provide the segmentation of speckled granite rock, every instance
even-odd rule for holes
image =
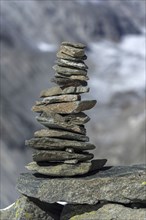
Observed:
[[[146,216],[146,208],[142,208],[134,209],[130,207],[127,207],[121,204],[116,204],[108,203],[106,204],[102,203],[104,204],[90,205],[66,205],[63,210],[60,220],[137,220],[144,220]]]
[[[134,165],[132,166],[127,166],[107,167],[103,168],[97,172],[90,173],[79,178],[50,178],[44,178],[30,174],[21,174],[18,180],[17,189],[19,192],[28,196],[38,198],[42,201],[53,203],[57,201],[65,201],[71,204],[75,203],[82,204],[95,204],[101,200],[127,204],[135,202],[146,202],[145,192],[146,186],[144,183],[146,174],[146,165]]]
[[[0,215],[1,213],[0,219],[3,220],[40,220],[38,219],[45,220],[58,220],[60,219],[60,215],[62,210],[62,206],[56,203],[57,204],[49,204],[41,202],[38,200],[30,198],[24,197],[26,196],[21,196],[20,198],[16,200],[16,201],[10,208],[3,210],[1,210]]]

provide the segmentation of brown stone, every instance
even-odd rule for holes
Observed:
[[[61,46],[60,47],[60,51],[70,56],[75,57],[83,57],[85,54],[84,49],[72,47],[73,46],[67,46],[63,45]]]
[[[73,86],[65,88],[63,88],[58,86],[45,90],[43,90],[40,95],[40,97],[44,97],[53,96],[65,94],[78,94],[82,93],[89,92],[89,88],[84,86],[75,87]]]
[[[80,101],[72,102],[62,103],[58,103],[46,105],[36,105],[32,107],[32,111],[41,113],[42,112],[51,112],[63,114],[78,113],[93,108],[96,103],[96,100],[91,100],[89,101]]]
[[[67,76],[76,75],[82,75],[86,76],[87,74],[87,70],[83,69],[76,68],[70,67],[60,66],[58,65],[54,65],[53,68],[57,73],[61,73]]]
[[[72,86],[76,87],[81,86],[87,86],[87,82],[82,80],[75,80],[67,78],[57,77],[56,77],[51,80],[51,81],[61,86],[65,85],[66,86]]]
[[[61,78],[59,77],[72,80],[76,80],[85,81],[89,80],[89,77],[88,76],[80,75],[76,75],[66,76],[62,74],[58,73],[55,73],[55,77],[57,77]]]
[[[80,61],[88,59],[87,58],[87,56],[85,55],[82,57],[77,58],[79,57],[73,57],[63,53],[64,52],[58,51],[57,56],[57,58],[62,58],[63,59],[75,61]]]
[[[76,43],[64,41],[64,42],[61,43],[61,45],[69,46],[77,48],[81,48],[82,49],[86,48],[86,45],[81,43]]]

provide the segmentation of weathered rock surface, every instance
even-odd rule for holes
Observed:
[[[75,57],[79,57],[79,58],[84,56],[85,54],[84,49],[82,48],[77,48],[70,46],[63,45],[61,46],[60,47],[60,51],[70,56]]]
[[[53,96],[44,98],[42,101],[38,101],[37,100],[36,105],[47,104],[53,103],[64,102],[70,102],[74,101],[81,100],[81,99],[80,95],[59,95],[57,96]]]
[[[60,51],[58,51],[57,56],[57,58],[60,58],[68,60],[77,61],[86,60],[87,58],[87,56],[85,55],[82,57],[81,58],[75,57],[70,56]]]
[[[68,86],[75,86],[73,87],[78,86],[87,86],[87,82],[82,80],[71,79],[69,78],[56,77],[51,80],[51,81],[61,86],[65,85]]]
[[[45,90],[42,91],[40,95],[40,97],[45,97],[58,95],[67,94],[76,94],[89,92],[89,89],[90,88],[81,86],[77,87],[72,87],[74,86],[65,88],[61,87],[60,87],[56,86],[58,87],[53,87],[49,89]]]
[[[3,220],[33,220],[40,220],[38,219],[47,220],[58,220],[60,219],[60,215],[62,210],[62,206],[56,203],[57,204],[49,204],[42,202],[41,204],[39,200],[28,198],[24,196],[22,196],[18,199],[17,199],[15,203],[9,208],[5,210],[1,210],[0,214],[1,214],[0,219]]]
[[[28,196],[34,197],[46,202],[51,203],[58,201],[65,201],[69,203],[88,204],[96,204],[97,202],[102,200],[107,201],[123,203],[130,203],[138,201],[141,202],[146,202],[145,193],[145,186],[144,184],[146,172],[146,165],[134,165],[132,166],[127,166],[107,167],[103,168],[99,171],[83,177],[81,178],[57,178],[53,179],[47,178],[39,178],[31,174],[21,174],[18,180],[17,187],[18,191]]]
[[[49,164],[45,166],[39,164],[39,165],[35,162],[31,162],[25,167],[29,170],[38,172],[38,173],[50,176],[68,176],[72,176],[85,174],[89,172],[92,166],[92,163],[90,162],[83,162],[75,164],[69,164],[65,163],[61,164]]]
[[[123,206],[125,205],[108,203],[107,204],[87,205],[65,205],[65,206],[61,215],[61,220],[137,220],[144,220],[146,216],[146,208],[132,209],[134,208]]]
[[[82,70],[87,69],[88,69],[87,65],[82,61],[81,63],[81,61],[79,62],[75,61],[77,62],[73,61],[70,61],[65,59],[59,58],[61,59],[57,59],[56,63],[60,66],[68,67],[75,68],[84,69]]]
[[[57,65],[54,65],[53,68],[57,73],[62,73],[62,74],[67,76],[76,75],[82,75],[86,76],[87,74],[87,70],[83,69],[76,68],[70,67],[65,67]]]
[[[61,43],[61,45],[69,46],[77,48],[81,48],[82,49],[86,48],[86,45],[81,43],[76,43],[64,41],[64,42]]]
[[[84,161],[89,160],[93,158],[93,154],[85,153],[80,154],[78,153],[71,153],[66,151],[52,150],[53,151],[49,150],[35,150],[33,154],[32,155],[34,161],[39,162],[43,161],[54,162],[60,162],[62,161],[75,159],[79,161]]]
[[[74,140],[85,141],[85,142],[89,141],[89,137],[88,137],[84,135],[73,133],[74,132],[65,131],[57,129],[58,130],[54,129],[43,129],[38,131],[37,130],[34,134],[34,137],[50,137],[57,138]]]
[[[50,112],[63,114],[78,113],[83,111],[88,110],[94,107],[96,103],[96,100],[90,100],[88,101],[82,101],[68,102],[56,103],[45,105],[44,104],[36,105],[32,107],[32,111],[41,113],[42,112]]]
[[[71,140],[66,140],[58,138],[41,137],[39,138],[36,137],[29,140],[26,140],[25,144],[33,148],[38,149],[55,150],[65,150],[67,148],[72,148],[76,151],[83,150],[90,150],[95,149],[95,145],[92,144],[88,142],[79,141]]]

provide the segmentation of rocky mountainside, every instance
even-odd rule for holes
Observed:
[[[91,88],[90,97],[98,100],[96,108],[89,113],[92,119],[87,127],[87,131],[89,135],[91,142],[98,147],[95,153],[97,158],[108,158],[108,165],[143,163],[145,160],[144,156],[145,136],[145,116],[143,112],[145,103],[144,98],[145,87],[144,80],[144,64],[145,58],[144,45],[145,37],[142,33],[145,14],[144,11],[144,1],[109,1],[86,2],[86,4],[81,1],[77,2],[69,1],[15,1],[1,1],[1,62],[1,115],[0,119],[1,125],[1,145],[2,149],[1,160],[1,173],[2,185],[1,206],[4,207],[13,202],[17,196],[15,189],[16,179],[20,172],[24,171],[24,165],[31,161],[31,153],[24,145],[25,139],[31,138],[34,131],[40,129],[40,125],[35,121],[35,115],[30,110],[36,99],[38,99],[40,91],[51,86],[49,79],[53,76],[52,66],[54,65],[55,53],[58,44],[63,40],[86,42],[88,46],[87,51],[88,58],[87,63],[89,67],[89,84]],[[127,34],[139,34],[134,36],[127,36]],[[131,151],[130,155],[126,153]]]

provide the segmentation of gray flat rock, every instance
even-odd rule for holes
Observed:
[[[41,137],[39,138],[34,138],[25,141],[25,144],[35,149],[39,149],[54,150],[65,150],[67,148],[72,148],[77,151],[82,150],[91,150],[95,149],[95,146],[92,144],[88,142],[78,141],[70,140],[66,140],[57,138]]]
[[[81,48],[82,49],[86,48],[86,45],[81,43],[76,43],[64,41],[64,42],[61,43],[61,45],[69,46],[77,48]]]
[[[77,94],[89,92],[89,88],[84,86],[74,87],[73,86],[64,88],[58,86],[45,90],[43,90],[40,95],[40,97],[46,97],[59,95],[66,94]]]
[[[40,105],[36,105],[32,107],[32,111],[40,113],[43,112],[51,112],[63,114],[78,113],[83,111],[88,110],[94,107],[96,103],[96,100],[89,100],[85,101],[81,101],[69,102],[56,103],[45,105],[44,104]]]
[[[57,56],[57,58],[62,58],[63,59],[75,61],[80,61],[88,59],[87,58],[87,56],[85,55],[82,57],[77,58],[79,57],[73,57],[66,54],[61,51],[58,51]]]
[[[49,204],[42,202],[38,201],[40,200],[24,197],[26,196],[21,196],[20,198],[16,200],[16,201],[13,205],[8,208],[4,210],[0,211],[1,216],[0,217],[1,220],[58,220],[60,219],[60,215],[63,207],[60,205],[56,203],[57,204]]]
[[[68,60],[64,59],[60,59],[62,58],[59,59],[56,61],[57,65],[67,67],[75,68],[80,69],[84,69],[82,70],[86,69],[84,70],[88,69],[87,65],[82,61],[81,63],[81,61],[79,62],[75,61],[77,62]]]
[[[77,101],[81,100],[81,96],[79,95],[75,95],[70,94],[66,95],[62,95],[47,97],[42,100],[43,101],[38,101],[37,100],[36,105],[49,104],[53,103],[68,102]]]
[[[58,129],[60,129],[73,132],[85,135],[86,134],[86,130],[84,126],[82,125],[78,125],[74,123],[69,122],[65,122],[65,118],[63,121],[62,119],[64,118],[57,114],[55,114],[55,116],[48,117],[38,116],[36,118],[37,121],[43,125],[49,128]],[[49,115],[48,113],[47,115]],[[60,117],[57,117],[58,116]]]
[[[65,85],[66,86],[75,86],[73,87],[82,86],[87,86],[87,82],[82,80],[76,80],[75,78],[75,80],[67,78],[58,77],[54,77],[56,78],[51,79],[51,81],[61,86]]]
[[[45,161],[48,162],[60,162],[65,160],[76,159],[79,161],[85,161],[89,160],[93,158],[93,154],[85,153],[80,154],[78,153],[70,153],[65,151],[47,150],[35,150],[32,156],[34,161],[39,162]]]
[[[55,73],[55,77],[57,78],[57,77],[61,78],[59,77],[72,80],[76,80],[85,81],[89,80],[89,77],[88,76],[80,75],[75,75],[67,76],[60,73]]]
[[[37,172],[38,173],[50,176],[56,176],[60,177],[71,176],[82,175],[88,173],[90,171],[92,164],[91,162],[83,162],[75,164],[65,164],[51,165],[53,164],[46,166],[41,166],[39,165],[35,162],[30,162],[26,167],[28,170]]]
[[[146,165],[136,165],[134,166],[128,166],[106,167],[97,172],[94,172],[89,175],[82,176],[82,178],[56,178],[54,179],[38,177],[31,174],[21,174],[18,180],[17,188],[19,192],[32,197],[38,198],[42,201],[46,202],[51,203],[58,201],[66,201],[67,203],[86,204],[95,204],[101,200],[114,202],[125,203],[125,204],[135,202],[137,201],[142,202],[146,202],[145,193],[145,187]]]
[[[74,132],[65,131],[57,129],[43,129],[38,131],[37,130],[34,134],[34,137],[44,137],[59,138],[63,139],[76,140],[88,142],[89,140],[89,138],[87,136],[79,134],[73,133]]]
[[[60,73],[67,76],[76,75],[82,75],[86,76],[87,74],[87,70],[83,69],[76,68],[70,67],[61,66],[57,65],[54,65],[53,68],[57,73]]]
[[[134,209],[130,207],[125,207],[124,205],[120,204],[113,204],[109,202],[109,203],[93,205],[65,205],[65,206],[62,213],[61,212],[61,216],[60,220],[144,220],[146,215],[146,209],[144,208]]]
[[[70,56],[75,57],[81,58],[82,57],[85,55],[85,52],[83,48],[77,48],[67,45],[69,46],[63,45],[61,46],[60,47],[60,51]]]

